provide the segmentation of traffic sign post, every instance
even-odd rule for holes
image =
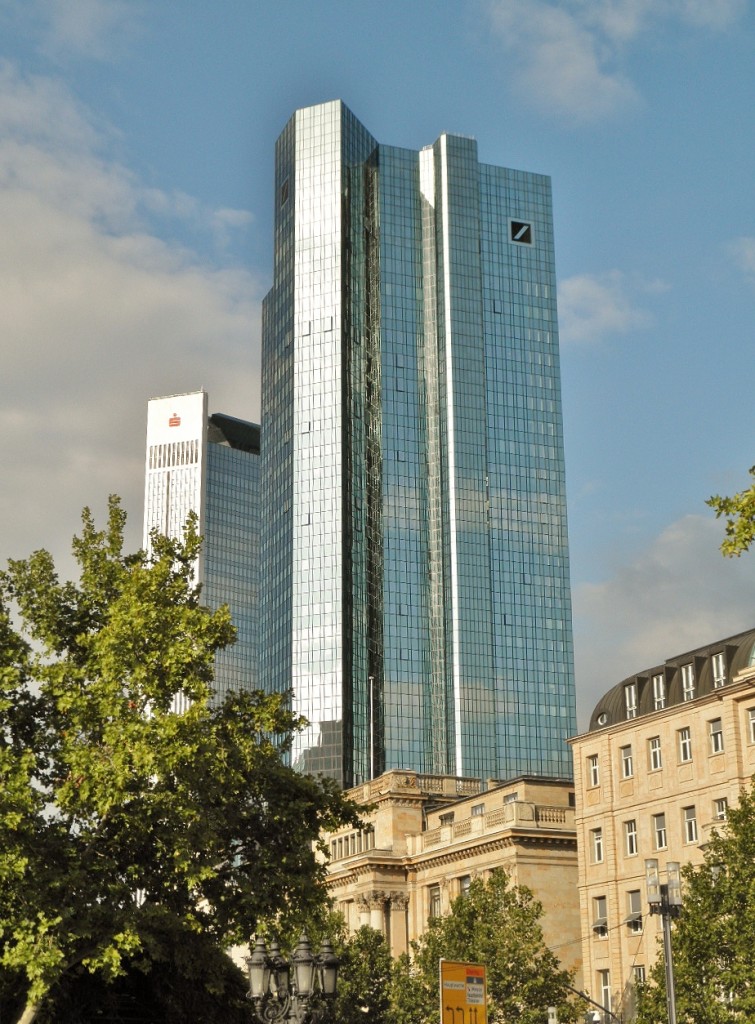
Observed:
[[[441,1024],[487,1024],[487,1002],[486,969],[484,965],[472,964],[440,959],[440,1004]]]

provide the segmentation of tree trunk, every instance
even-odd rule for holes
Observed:
[[[27,1004],[17,1021],[16,1024],[32,1024],[35,1020],[40,1009],[40,1004]]]

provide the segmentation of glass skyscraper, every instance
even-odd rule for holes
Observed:
[[[392,768],[498,778],[527,774],[568,777],[572,770],[565,738],[576,732],[560,385],[550,184],[545,176],[479,164],[474,139],[446,134],[420,152],[379,144],[339,100],[295,112],[276,146],[274,284],[263,306],[262,572],[266,591],[261,610],[261,679],[266,690],[293,690],[294,706],[311,724],[296,741],[293,762],[303,769],[331,775],[348,786]]]
[[[259,474],[260,426],[222,414],[208,415],[208,393],[198,392],[153,399],[148,404],[143,545],[148,549],[152,529],[171,537],[181,536],[189,511],[196,512],[203,544],[196,571],[204,602],[212,609],[228,603],[237,633],[237,642],[216,655],[214,688],[219,699],[228,690],[252,689],[259,685],[259,571],[260,497]]]

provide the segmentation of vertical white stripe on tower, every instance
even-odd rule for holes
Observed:
[[[455,771],[457,776],[463,775],[464,770],[462,748],[461,710],[461,686],[459,653],[460,633],[459,619],[456,485],[454,392],[452,310],[450,265],[451,257],[448,202],[449,196],[447,138],[445,134],[440,137],[441,165],[441,206],[443,254],[444,348],[446,379],[446,421],[448,484],[450,584],[451,598],[453,707],[455,742]]]

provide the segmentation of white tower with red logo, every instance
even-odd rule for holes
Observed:
[[[208,394],[200,391],[152,399],[148,404],[145,474],[144,547],[150,550],[152,531],[171,537],[181,536],[190,511],[196,513],[203,546],[196,568],[196,579],[202,586],[203,602],[212,608],[228,603],[237,631],[237,643],[218,654],[215,669],[215,688],[218,695],[230,689],[252,689],[258,686],[259,526],[259,460],[260,426],[222,414],[208,414]]]

